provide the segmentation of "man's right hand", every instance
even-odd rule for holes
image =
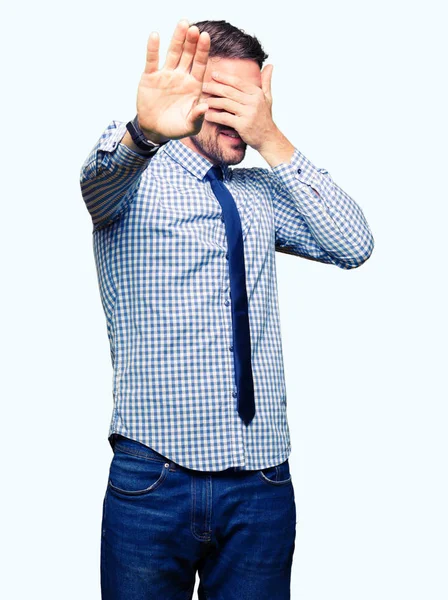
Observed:
[[[147,52],[145,69],[139,84],[137,98],[137,112],[139,125],[146,137],[156,142],[196,135],[201,129],[208,106],[206,102],[198,103],[202,93],[202,87],[210,49],[210,35],[206,32],[200,33],[197,26],[189,26],[188,21],[183,18],[177,25],[170,44],[164,66],[159,71],[159,37],[157,32],[152,32],[147,43]]]

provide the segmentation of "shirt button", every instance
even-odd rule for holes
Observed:
[[[226,254],[226,258],[228,261],[229,256],[227,252]]]
[[[303,170],[299,168],[297,171],[300,175],[302,171]]]
[[[230,351],[233,352],[233,346],[232,344],[229,348]]]
[[[233,391],[232,394],[233,397],[237,397],[237,392],[235,391]]]
[[[227,307],[230,303],[230,300],[228,299],[225,300],[225,304]]]

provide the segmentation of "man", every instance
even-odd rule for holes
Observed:
[[[348,269],[359,267],[372,255],[374,239],[360,207],[334,183],[326,170],[316,168],[279,130],[272,119],[271,64],[260,71],[266,56],[257,39],[223,21],[204,21],[191,25],[183,19],[176,26],[163,68],[159,70],[159,38],[155,32],[149,36],[145,69],[138,88],[136,120],[127,123],[112,121],[81,167],[81,192],[94,224],[93,241],[101,295],[111,348],[114,404],[108,439],[114,451],[103,507],[101,550],[101,583],[103,600],[192,598],[196,572],[200,573],[199,598],[290,599],[290,580],[296,529],[296,509],[288,459],[290,452],[275,265],[275,250]],[[248,144],[262,155],[271,168],[229,168],[242,162]]]

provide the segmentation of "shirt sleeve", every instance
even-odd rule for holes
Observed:
[[[130,205],[138,187],[141,175],[158,149],[147,155],[138,154],[124,144],[120,143],[126,131],[126,122],[113,120],[104,131],[97,142],[88,155],[81,168],[80,175],[81,192],[88,211],[90,213],[95,230],[110,224],[124,213]]]
[[[296,147],[289,163],[282,163],[266,171],[271,179],[275,229],[276,250],[321,262],[333,264],[344,269],[359,267],[370,257],[374,246],[374,239],[365,217],[359,205],[333,181],[327,170],[315,167]]]

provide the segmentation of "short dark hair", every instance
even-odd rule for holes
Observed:
[[[251,59],[257,62],[258,66],[262,68],[263,62],[267,59],[269,55],[265,53],[258,39],[254,36],[249,35],[245,31],[234,26],[224,20],[214,21],[206,20],[189,24],[198,26],[200,33],[204,31],[209,33],[210,39],[210,45],[209,58],[215,57],[228,58]]]

